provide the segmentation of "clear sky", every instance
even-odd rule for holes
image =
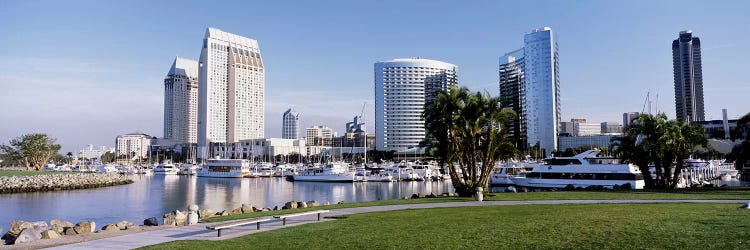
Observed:
[[[721,108],[727,108],[732,119],[750,111],[750,86],[747,75],[750,50],[741,47],[750,41],[750,1],[356,1],[68,1],[2,0],[0,7],[0,144],[23,133],[46,132],[63,144],[63,152],[76,151],[88,144],[113,146],[115,135],[136,131],[162,137],[163,80],[175,56],[198,59],[203,36],[208,26],[258,40],[266,67],[266,137],[280,137],[281,115],[291,106],[301,112],[302,127],[324,124],[342,133],[346,121],[361,113],[363,104],[367,103],[365,118],[371,131],[373,120],[373,62],[395,58],[416,56],[458,64],[460,85],[497,94],[498,57],[522,46],[523,35],[538,27],[549,26],[558,34],[563,121],[578,116],[593,121],[621,121],[622,112],[641,111],[647,91],[659,95],[658,108],[674,118],[674,101],[671,44],[681,30],[690,29],[702,40],[706,119],[721,119]]]

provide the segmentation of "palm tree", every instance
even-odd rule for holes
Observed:
[[[499,98],[493,98],[489,94],[479,92],[469,95],[469,89],[452,87],[447,91],[438,91],[435,100],[427,105],[423,116],[425,120],[428,137],[422,144],[428,147],[429,152],[443,163],[449,164],[449,171],[455,190],[462,196],[471,196],[477,188],[487,186],[495,161],[512,156],[515,152],[515,146],[507,140],[506,130],[510,120],[516,115],[512,110],[500,107]]]
[[[68,157],[68,164],[71,164],[72,163],[73,153],[71,152],[67,152],[66,156]]]
[[[737,121],[737,126],[734,132],[738,137],[742,135],[743,130],[746,132],[745,136],[744,141],[737,145],[732,149],[732,154],[735,159],[735,168],[738,170],[742,170],[742,169],[750,159],[750,114],[749,112]]]

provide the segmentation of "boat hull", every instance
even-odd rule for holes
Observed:
[[[227,172],[215,172],[202,170],[197,172],[197,177],[221,178],[242,178],[249,174],[246,172],[233,171]]]
[[[629,183],[632,189],[643,189],[646,183],[642,180],[587,180],[565,179],[544,179],[536,178],[514,177],[510,179],[517,186],[536,188],[557,188],[559,189],[564,188],[569,185],[572,185],[577,188],[579,187],[584,188],[591,186],[602,186],[606,188],[613,188],[615,184],[621,186],[627,183]]]
[[[293,181],[308,182],[354,182],[354,175],[296,175],[291,177]]]

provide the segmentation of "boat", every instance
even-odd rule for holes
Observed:
[[[216,158],[207,160],[206,165],[197,172],[197,177],[206,177],[229,178],[241,178],[246,176],[250,174],[250,161],[245,159],[223,159]]]
[[[97,166],[96,172],[103,173],[117,173],[118,171],[118,170],[115,165],[111,164],[106,164],[98,167]]]
[[[275,172],[275,171],[272,166],[274,166],[270,163],[257,163],[253,169],[251,169],[250,174],[254,177],[270,177],[274,176]]]
[[[181,175],[196,175],[196,174],[198,170],[199,169],[197,165],[193,164],[182,164],[179,166],[179,170],[178,174]]]
[[[545,159],[544,163],[537,166],[523,175],[510,178],[516,186],[536,188],[564,188],[569,185],[584,188],[591,186],[602,186],[606,188],[612,188],[616,185],[622,186],[628,183],[632,189],[642,189],[645,185],[642,174],[636,165],[620,163],[619,159],[599,157],[598,155],[601,151],[597,149],[592,149],[572,157],[556,157]]]
[[[178,174],[179,170],[175,165],[168,161],[166,161],[156,166],[153,171],[154,175],[174,175]]]
[[[402,164],[390,168],[390,174],[396,179],[402,181],[423,181],[424,179],[416,173],[415,172],[410,163],[406,163],[408,164]]]
[[[503,164],[498,164],[493,168],[493,172],[490,178],[490,185],[497,186],[508,186],[515,185],[511,178],[517,176],[521,176],[527,172],[532,171],[537,164],[524,162],[518,162],[510,161]]]
[[[334,163],[330,163],[324,164],[319,167],[309,168],[305,170],[301,171],[295,175],[287,176],[292,181],[315,182],[355,182],[355,173],[350,171],[348,167],[345,163],[336,162]]]
[[[438,164],[433,162],[429,163],[423,163],[417,162],[411,166],[413,170],[413,172],[419,176],[422,180],[437,180],[440,176],[439,171],[437,165]]]

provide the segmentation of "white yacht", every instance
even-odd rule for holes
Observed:
[[[273,169],[273,165],[270,163],[257,163],[253,169],[251,169],[250,174],[251,175],[259,177],[270,177],[274,176],[275,170]]]
[[[532,171],[534,167],[538,165],[534,163],[518,162],[511,161],[503,164],[498,164],[494,167],[493,172],[490,178],[490,185],[499,186],[506,186],[515,185],[511,178],[514,177],[521,176],[528,172]]]
[[[422,180],[437,180],[440,176],[439,169],[438,171],[437,163],[432,162],[428,163],[421,163],[417,162],[411,166],[413,170],[413,172],[419,176]]]
[[[156,175],[174,175],[178,174],[179,170],[175,165],[168,161],[166,161],[154,167],[153,173]]]
[[[117,173],[118,171],[118,170],[114,164],[107,164],[97,167],[96,172],[103,173]]]
[[[569,185],[577,187],[600,186],[611,188],[615,185],[620,185],[629,184],[632,189],[642,189],[645,184],[641,171],[635,165],[619,163],[619,159],[598,157],[599,149],[592,149],[572,157],[556,157],[545,159],[545,162],[535,167],[524,175],[511,178],[515,185],[520,186],[536,188],[563,188]]]
[[[245,176],[250,174],[249,167],[250,169],[250,161],[243,159],[220,159],[216,158],[207,160],[206,165],[196,173],[198,177],[211,177],[234,178],[241,178]]]
[[[321,182],[355,182],[355,173],[350,171],[348,166],[344,163],[336,162],[334,163],[330,163],[324,164],[320,167],[316,168],[311,168],[301,171],[297,174],[288,176],[292,181]]]
[[[394,166],[389,170],[391,175],[396,179],[402,181],[422,181],[425,179],[424,178],[418,175],[412,167],[411,164],[401,164],[397,166]]]
[[[197,165],[193,164],[182,164],[179,166],[179,170],[178,174],[183,175],[196,175],[197,172],[199,168]]]

